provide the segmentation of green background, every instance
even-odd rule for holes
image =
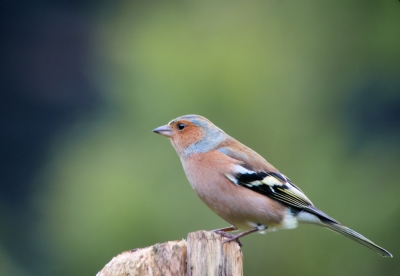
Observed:
[[[258,152],[301,188],[319,209],[387,249],[394,255],[393,259],[383,258],[359,244],[319,227],[303,225],[294,230],[284,230],[264,235],[254,234],[243,238],[244,275],[400,275],[400,199],[400,124],[400,1],[132,1],[104,2],[91,6],[90,18],[93,28],[88,39],[91,54],[87,73],[102,98],[102,105],[89,115],[83,115],[71,126],[64,128],[51,139],[46,148],[46,162],[36,172],[29,205],[38,218],[29,230],[31,243],[41,250],[48,266],[39,264],[38,275],[94,275],[114,256],[123,251],[187,237],[188,232],[216,229],[227,225],[199,200],[186,179],[178,157],[168,140],[150,131],[181,115],[198,114],[206,117],[229,134]],[[9,255],[5,246],[0,246],[0,275],[34,275],[16,255]]]

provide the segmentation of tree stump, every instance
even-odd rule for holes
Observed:
[[[242,252],[239,246],[236,242],[230,242],[222,244],[225,238],[212,232],[202,231],[189,233],[187,240],[175,241],[171,241],[144,248],[124,252],[113,258],[96,276],[134,276],[138,275],[143,276],[210,276],[216,275],[229,276],[236,276],[243,275],[243,257]]]

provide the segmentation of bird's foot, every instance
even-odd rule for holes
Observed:
[[[217,233],[223,236],[224,237],[228,238],[228,240],[224,240],[223,244],[227,242],[236,241],[239,245],[241,248],[243,245],[238,238],[240,238],[249,234],[256,232],[263,231],[269,227],[265,225],[258,224],[257,226],[252,229],[249,230],[238,234],[237,235],[233,235],[226,232],[226,231],[230,231],[232,227],[235,229],[233,226],[226,228],[214,230],[213,232]]]
[[[242,236],[241,234],[233,235],[224,231],[218,230],[211,231],[222,236],[229,239],[225,240],[224,240],[222,244],[224,244],[228,242],[235,241],[236,241],[241,248],[244,245],[240,242],[239,238]]]

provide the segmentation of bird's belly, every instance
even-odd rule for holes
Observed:
[[[194,182],[192,185],[197,194],[206,205],[220,217],[241,230],[248,230],[260,225],[268,226],[268,231],[280,228],[294,228],[292,227],[286,227],[284,222],[287,220],[286,213],[287,208],[278,202],[268,198],[266,196],[259,194],[244,187],[238,186],[232,183],[225,185],[219,185],[215,183],[208,183],[208,185],[198,185]]]

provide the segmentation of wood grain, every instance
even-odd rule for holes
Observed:
[[[187,244],[187,276],[219,275],[226,276],[236,276],[243,275],[243,257],[242,252],[239,246],[236,242],[229,242],[222,245],[224,238],[219,235],[212,232],[202,231],[190,233],[189,232]]]
[[[224,238],[219,235],[212,232],[202,231],[189,233],[187,243],[185,240],[177,241],[171,241],[144,248],[124,252],[113,258],[101,271],[97,273],[97,276],[187,276],[198,276],[202,275],[206,276],[236,276],[243,275],[243,257],[242,252],[239,246],[236,242],[231,242],[222,244]]]

